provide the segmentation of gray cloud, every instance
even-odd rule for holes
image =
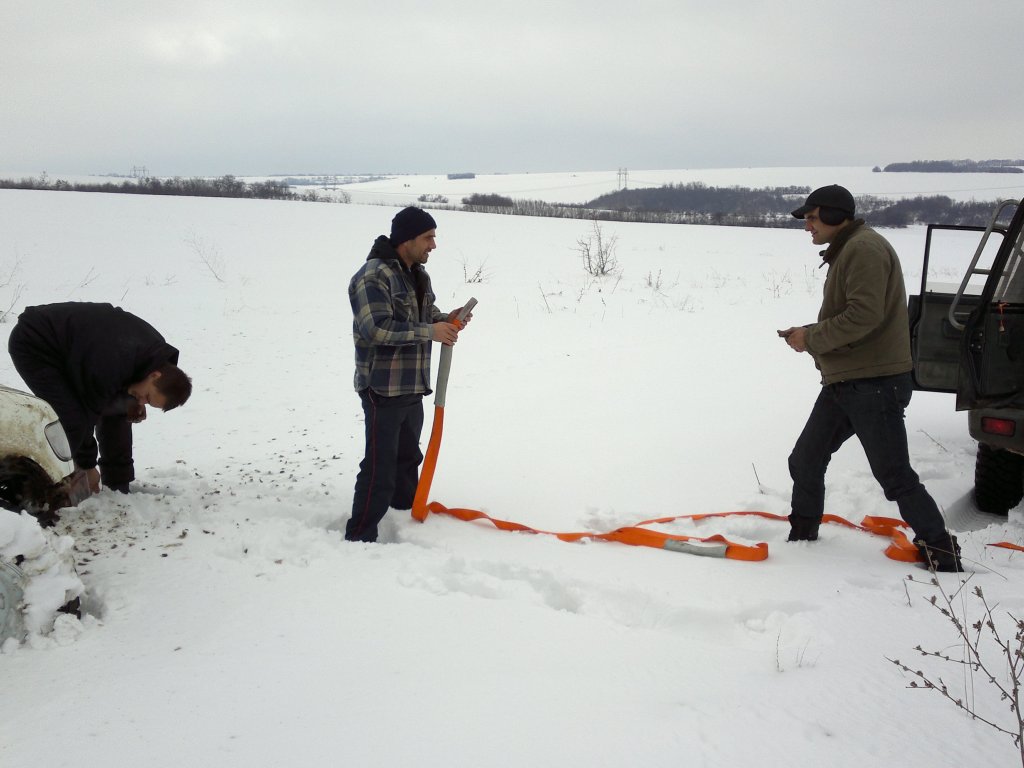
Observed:
[[[1019,66],[1014,48],[998,30],[1022,28],[1024,5],[1017,0],[980,0],[937,10],[934,1],[869,1],[830,9],[799,3],[657,1],[626,3],[527,0],[502,6],[456,0],[421,2],[181,2],[163,5],[116,0],[101,3],[0,1],[0,169],[75,173],[123,171],[139,163],[160,174],[351,172],[529,171],[765,165],[864,165],[911,159],[1018,156],[1024,108],[1008,87]]]

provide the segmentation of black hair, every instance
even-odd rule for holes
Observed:
[[[169,411],[183,404],[188,400],[192,390],[192,381],[180,368],[170,363],[165,363],[156,369],[161,375],[156,379],[155,387],[166,398],[166,404],[163,411]]]

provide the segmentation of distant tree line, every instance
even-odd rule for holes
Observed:
[[[701,183],[665,185],[661,187],[618,190],[582,204],[559,204],[536,200],[514,199],[503,195],[476,193],[462,199],[462,206],[448,205],[444,196],[420,196],[420,202],[440,203],[431,207],[528,216],[653,223],[670,223],[760,227],[802,227],[803,223],[789,214],[802,203],[811,188],[800,186],[756,188],[738,187],[711,187]],[[296,194],[285,181],[245,182],[229,175],[214,179],[196,178],[147,178],[116,183],[108,182],[71,183],[61,179],[52,182],[45,175],[41,178],[0,179],[0,188],[44,190],[314,201],[334,201],[314,189]],[[987,225],[995,202],[960,202],[937,194],[897,200],[864,195],[857,199],[858,214],[877,226],[900,227],[918,223]]]
[[[25,178],[18,180],[0,179],[0,188],[41,190],[183,196],[315,201],[328,201],[332,198],[323,197],[315,190],[309,190],[299,194],[292,191],[290,186],[283,181],[273,180],[254,182],[245,182],[231,175],[210,179],[196,177],[164,179],[152,177],[135,180],[127,180],[119,183],[101,182],[72,183],[61,179],[51,181],[45,175],[40,178]]]
[[[647,213],[670,214],[669,220],[680,220],[689,222],[748,226],[801,227],[804,223],[791,217],[791,211],[801,203],[810,191],[809,187],[774,187],[753,189],[742,187],[716,188],[697,183],[648,189],[622,190],[602,196],[585,205],[590,209],[612,210],[630,214]],[[935,195],[896,200],[871,196],[857,197],[857,215],[868,219],[873,225],[899,227],[921,223],[982,225],[987,224],[996,203],[974,201],[960,202],[943,195]],[[626,220],[653,220],[645,217]]]
[[[710,187],[698,181],[684,184],[671,184],[653,188],[624,189],[603,195],[585,204],[586,208],[602,210],[655,212],[682,212],[707,215],[762,216],[773,214],[787,214],[794,208],[793,201],[795,197],[806,197],[812,188],[802,186],[751,188],[738,186],[732,187]]]
[[[761,188],[730,187],[726,188],[712,187],[699,183],[615,191],[584,204],[558,204],[535,200],[516,199],[496,194],[473,194],[462,199],[461,210],[500,214],[650,223],[669,223],[761,227],[800,228],[804,223],[792,217],[791,212],[803,202],[811,188],[798,186]],[[872,196],[857,197],[857,216],[866,218],[870,224],[888,227],[902,227],[914,224],[946,224],[987,225],[996,202],[955,201],[946,196],[934,195],[897,200]],[[431,206],[457,210],[461,206]]]
[[[793,200],[773,201],[772,210],[768,213],[755,202],[743,201],[742,192],[737,195],[736,188],[714,188],[701,184],[687,185],[707,194],[701,203],[701,194],[683,199],[677,199],[675,203],[657,202],[659,188],[648,190],[628,190],[629,194],[654,192],[653,197],[643,194],[611,200],[617,193],[600,197],[588,203],[576,204],[562,204],[536,200],[518,199],[496,194],[475,193],[462,199],[461,209],[475,212],[530,216],[647,223],[707,224],[738,226],[794,226],[799,223],[788,214],[797,204]],[[793,187],[784,189],[801,198],[810,192],[810,187]],[[727,199],[732,209],[714,205],[715,194],[720,192],[719,201]],[[460,206],[436,206],[459,210]],[[649,204],[658,206],[653,209],[644,208]],[[753,194],[763,190],[747,190]]]
[[[495,207],[500,208],[511,208],[515,206],[515,202],[512,198],[503,196],[496,194],[489,194],[475,193],[462,199],[463,206],[470,208]]]
[[[335,186],[340,184],[345,185],[386,180],[390,177],[379,175],[339,175],[332,174],[328,175],[296,176],[284,176],[282,181],[291,186]]]
[[[996,201],[955,201],[944,195],[934,196],[918,196],[895,201],[871,196],[857,198],[858,216],[867,218],[872,225],[894,227],[902,227],[915,224],[988,225],[996,205]]]
[[[476,193],[462,199],[461,205],[431,206],[455,210],[461,210],[475,212],[539,217],[591,219],[595,218],[593,212],[586,209],[581,205],[551,203],[539,200],[517,199],[496,194]]]
[[[1024,169],[1017,166],[1024,166],[1024,160],[1016,160],[1005,159],[1001,160],[986,160],[980,161],[964,160],[916,161],[893,163],[885,166],[884,172],[913,172],[936,173],[1024,173]]]

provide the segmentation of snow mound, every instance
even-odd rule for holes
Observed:
[[[47,644],[44,639],[54,634],[55,626],[60,628],[58,643],[65,644],[60,639],[76,635],[71,625],[78,621],[72,616],[60,613],[60,609],[83,594],[84,587],[76,572],[74,558],[74,540],[68,536],[60,536],[41,527],[36,519],[27,513],[0,510],[0,559],[6,566],[0,573],[0,578],[5,580],[5,594],[13,595],[20,591],[20,603],[5,606],[7,620],[0,623],[0,639],[6,652],[26,640],[32,645]]]

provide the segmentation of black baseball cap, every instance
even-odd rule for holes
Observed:
[[[835,184],[819,188],[810,193],[804,205],[792,212],[793,216],[799,219],[805,218],[806,214],[819,207],[830,208],[849,214],[850,218],[854,216],[856,208],[853,195],[844,187]]]

